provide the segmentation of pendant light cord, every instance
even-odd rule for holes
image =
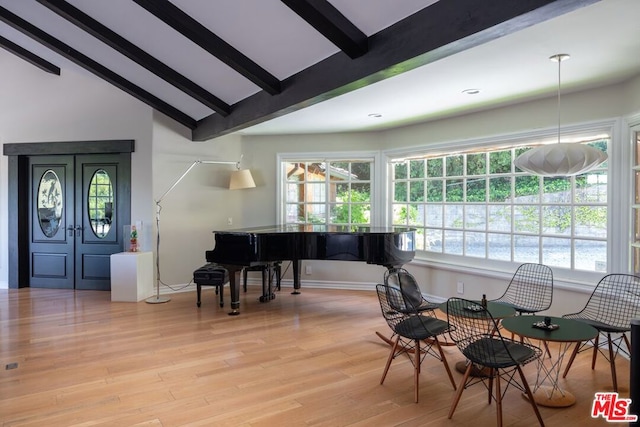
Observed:
[[[560,55],[557,56],[558,67],[558,71],[557,94],[557,135],[557,142],[560,143],[561,137],[561,63],[564,58]]]
[[[561,62],[570,58],[570,54],[558,54],[552,55],[549,59],[552,61],[558,62],[558,68],[557,91],[557,125],[558,131],[557,142],[560,143],[561,135]]]

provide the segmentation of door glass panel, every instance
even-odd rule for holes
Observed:
[[[63,197],[61,183],[56,173],[52,170],[47,170],[41,178],[38,189],[38,198],[37,202],[38,218],[42,232],[49,238],[54,237],[60,226],[63,210]]]
[[[105,170],[99,169],[94,174],[91,179],[88,190],[88,203],[87,210],[93,232],[99,238],[105,238],[109,232],[114,214],[113,210],[114,206],[114,198],[113,189],[109,175]]]

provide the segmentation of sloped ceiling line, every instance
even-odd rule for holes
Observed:
[[[235,70],[271,95],[279,94],[281,90],[280,81],[249,58],[237,50],[180,9],[167,0],[132,0],[137,4],[208,52]]]
[[[46,33],[4,8],[0,6],[0,20],[8,25],[30,37],[55,52],[91,72],[106,81],[110,83],[187,127],[193,130],[196,126],[196,121],[190,117],[164,101],[132,83],[88,57],[59,40]]]
[[[46,72],[51,74],[60,75],[60,68],[46,60],[36,55],[24,48],[1,36],[0,37],[0,47],[2,47],[11,53]]]
[[[166,65],[80,10],[63,0],[36,0],[40,3],[51,10],[135,62],[223,116],[229,115],[230,110],[229,105],[203,88]]]

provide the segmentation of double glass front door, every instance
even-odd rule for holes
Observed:
[[[30,287],[110,290],[110,254],[122,251],[122,233],[124,222],[129,219],[130,204],[128,186],[129,171],[119,164],[120,156],[116,154],[99,154],[95,155],[71,155],[29,156],[30,174],[30,242],[29,246],[30,262]]]

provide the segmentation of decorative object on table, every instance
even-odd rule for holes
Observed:
[[[137,228],[135,225],[131,225],[130,230],[130,236],[129,240],[130,244],[129,249],[130,252],[138,252],[139,248],[138,243],[138,233]]]
[[[515,166],[534,175],[549,176],[572,176],[582,174],[594,169],[604,162],[607,158],[607,154],[598,149],[582,143],[561,143],[560,99],[561,88],[561,62],[570,58],[569,54],[555,54],[548,59],[558,63],[557,115],[558,119],[557,143],[538,146],[523,153],[514,160]]]
[[[605,276],[600,280],[583,309],[576,313],[564,314],[563,318],[574,319],[589,324],[599,332],[595,339],[583,343],[577,342],[575,347],[563,374],[563,378],[565,378],[578,352],[592,348],[584,346],[591,341],[593,345],[592,369],[595,369],[596,356],[599,352],[609,361],[614,391],[618,392],[618,387],[615,360],[617,354],[621,351],[629,355],[631,347],[627,334],[631,329],[631,320],[640,318],[640,277],[628,274],[610,274]],[[606,341],[600,344],[599,339],[600,334],[606,336]],[[608,345],[608,351],[602,351],[601,346]],[[627,350],[622,349],[622,341],[626,344]]]
[[[406,299],[401,290],[393,286],[378,284],[376,288],[382,314],[393,333],[394,339],[380,383],[383,384],[391,364],[394,359],[402,354],[406,354],[414,367],[414,400],[418,404],[419,394],[419,378],[421,363],[427,355],[431,355],[443,363],[454,390],[456,386],[444,353],[438,340],[443,335],[449,332],[449,324],[442,320],[438,319],[433,311],[427,311],[419,312],[410,300]],[[435,345],[437,353],[433,350]]]
[[[487,301],[486,294],[482,294],[481,305],[482,307],[486,309],[487,305]]]
[[[486,300],[484,305],[483,305],[474,304],[464,307],[465,310],[472,312],[481,312],[486,310]]]
[[[559,325],[555,324],[549,322],[548,324],[546,320],[544,321],[539,322],[535,322],[531,325],[535,328],[544,330],[551,331],[555,330],[559,328]]]
[[[195,160],[175,182],[155,201],[156,205],[156,274],[157,278],[156,283],[156,296],[147,299],[146,303],[164,303],[170,301],[170,297],[160,296],[160,285],[161,281],[160,272],[160,215],[162,208],[161,203],[165,196],[172,191],[193,168],[199,164],[227,164],[236,166],[236,171],[232,173],[230,181],[229,189],[235,189],[252,188],[256,186],[249,170],[241,170],[240,166],[241,157],[240,161],[225,161]]]
[[[494,396],[496,400],[496,409],[498,425],[502,426],[502,397],[511,384],[525,392],[541,426],[544,424],[531,390],[521,367],[539,358],[542,352],[539,348],[524,342],[520,342],[503,337],[496,321],[488,310],[483,307],[482,316],[464,316],[464,309],[475,302],[459,298],[450,298],[446,304],[447,319],[450,326],[449,335],[469,362],[462,379],[458,385],[448,416],[450,420],[460,400],[463,391],[469,386],[482,382],[489,392],[489,404]],[[488,370],[487,376],[471,377],[471,372],[474,367],[484,368]],[[506,380],[507,384],[503,390],[500,385],[502,380]],[[517,382],[515,370],[519,375],[521,382]],[[495,393],[492,392],[495,385]]]

